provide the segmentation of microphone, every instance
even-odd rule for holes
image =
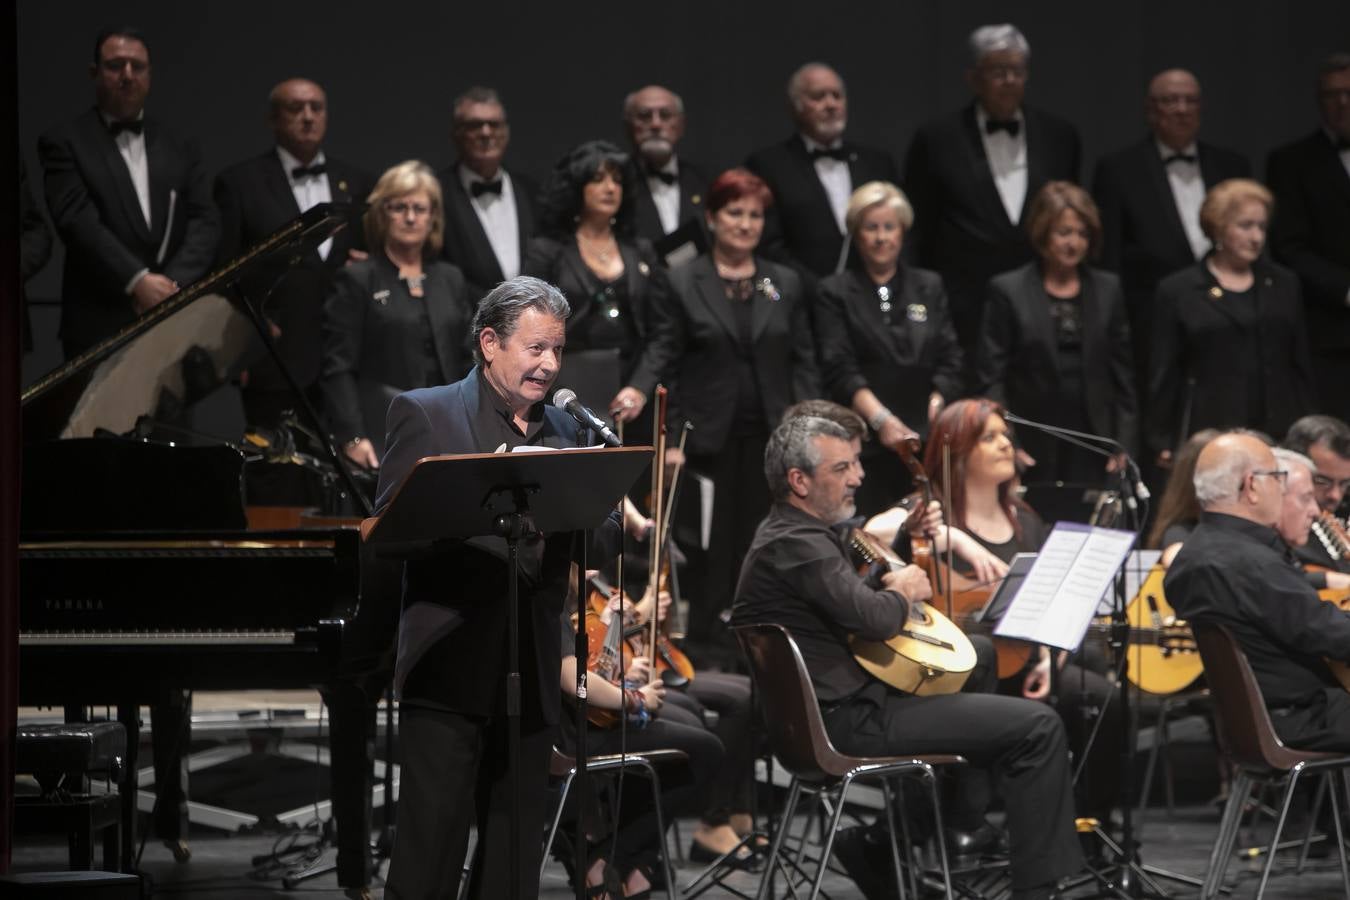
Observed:
[[[555,392],[553,402],[555,407],[566,412],[579,424],[595,432],[608,447],[621,447],[622,443],[606,423],[590,410],[580,403],[574,390],[563,387]]]

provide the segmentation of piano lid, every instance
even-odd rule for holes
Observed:
[[[361,213],[361,205],[329,203],[315,206],[244,253],[140,316],[135,322],[34,382],[21,393],[24,441],[92,436],[99,428],[119,434],[131,431],[139,417],[152,414],[192,394],[190,366],[214,366],[214,380],[224,380],[249,347],[255,331],[247,317],[222,295],[232,286],[278,259],[293,265]]]

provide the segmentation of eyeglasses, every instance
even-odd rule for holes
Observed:
[[[423,204],[412,204],[402,201],[392,201],[384,203],[384,209],[389,215],[398,217],[403,216],[411,212],[414,217],[421,218],[430,214],[431,210],[430,206]]]
[[[1319,474],[1314,474],[1311,479],[1314,486],[1319,488],[1328,489],[1337,486],[1342,493],[1350,493],[1350,479],[1337,481],[1325,475]]]
[[[1255,470],[1249,473],[1249,477],[1253,479],[1263,476],[1274,478],[1280,484],[1282,491],[1287,484],[1289,474],[1287,470]]]
[[[631,120],[642,122],[657,120],[662,121],[671,121],[677,118],[680,113],[674,107],[658,107],[654,108],[646,108],[634,110],[631,115]]]

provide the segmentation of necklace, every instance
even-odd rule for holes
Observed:
[[[577,231],[577,236],[587,250],[601,263],[608,263],[613,257],[616,247],[612,235],[599,241],[585,236]]]

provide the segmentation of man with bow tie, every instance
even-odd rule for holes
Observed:
[[[502,165],[510,140],[510,128],[505,109],[495,89],[474,86],[464,92],[454,101],[452,138],[458,154],[457,162],[438,173],[444,194],[446,222],[443,252],[445,259],[459,267],[465,276],[471,302],[476,303],[499,283],[520,274],[524,248],[536,231],[537,187],[532,180]]]
[[[328,118],[328,101],[322,86],[305,78],[291,78],[276,85],[269,94],[269,120],[276,144],[261,154],[226,168],[215,179],[214,196],[221,215],[222,233],[217,261],[227,262],[319,203],[362,204],[373,186],[370,176],[359,168],[327,155],[324,148]],[[266,266],[239,286],[242,294],[252,303],[265,302],[262,310],[274,327],[273,334],[281,359],[299,386],[316,400],[320,361],[320,324],[323,301],[335,272],[364,244],[359,222],[352,223],[294,264],[285,259]],[[248,424],[275,429],[284,411],[298,404],[277,364],[261,349],[242,382],[242,399]]]
[[[773,204],[767,211],[762,246],[766,255],[794,266],[811,281],[843,270],[849,249],[844,220],[848,201],[854,188],[871,181],[897,182],[897,171],[889,153],[844,140],[848,120],[847,96],[844,81],[832,67],[820,62],[809,62],[794,72],[787,83],[787,96],[798,132],[783,142],[751,153],[745,166],[765,181],[773,194]]]
[[[1023,104],[1031,48],[1016,26],[1005,24],[979,27],[970,35],[971,68],[965,73],[975,101],[963,109],[922,126],[913,139],[906,159],[903,186],[916,212],[912,245],[917,251],[919,265],[939,271],[946,285],[958,334],[969,360],[979,331],[986,284],[991,276],[1031,262],[1034,254],[1021,221],[1027,206],[1043,184],[1051,180],[1078,181],[1082,145],[1072,124]]]
[[[1158,73],[1149,83],[1145,109],[1150,133],[1144,139],[1099,161],[1093,181],[1093,193],[1102,215],[1104,267],[1120,273],[1134,342],[1137,397],[1145,398],[1149,368],[1147,339],[1155,288],[1162,277],[1193,264],[1209,251],[1210,243],[1200,228],[1199,210],[1209,188],[1222,181],[1251,175],[1249,161],[1241,154],[1197,140],[1201,123],[1201,86],[1193,74],[1183,69],[1171,69]]]
[[[1321,122],[1311,135],[1273,151],[1268,159],[1267,182],[1276,199],[1269,244],[1278,260],[1293,269],[1300,278],[1305,301],[1313,365],[1323,412],[1350,420],[1350,391],[1345,389],[1350,376],[1350,53],[1341,52],[1328,55],[1317,68],[1316,95]]]
[[[634,151],[628,164],[634,186],[634,221],[638,236],[660,245],[663,239],[691,221],[698,225],[700,238],[704,227],[703,204],[708,182],[705,174],[696,166],[678,156],[676,148],[685,131],[685,112],[682,98],[665,87],[650,84],[626,96],[623,107],[624,122]],[[705,244],[690,247],[695,254]]]
[[[99,33],[90,70],[96,101],[95,107],[42,135],[37,148],[43,168],[46,199],[53,222],[65,246],[60,334],[67,359],[79,354],[206,273],[212,262],[219,228],[195,144],[183,140],[158,121],[143,114],[151,78],[149,45],[137,28],[119,27]]]

